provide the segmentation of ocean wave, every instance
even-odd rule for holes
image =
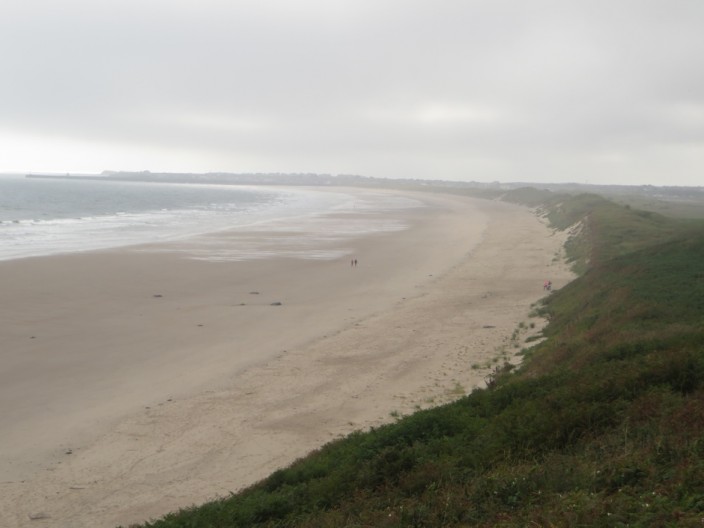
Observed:
[[[254,188],[250,190],[238,189],[238,193],[226,196],[240,200],[196,201],[185,205],[185,198],[180,197],[181,207],[158,207],[136,211],[114,207],[112,213],[74,216],[66,214],[56,218],[43,218],[39,215],[22,219],[3,219],[0,223],[0,260],[104,249],[189,239],[197,235],[215,234],[235,230],[251,234],[263,231],[296,234],[288,239],[289,248],[267,246],[266,240],[256,248],[250,248],[217,256],[215,247],[202,247],[210,238],[202,237],[192,243],[194,251],[192,258],[233,260],[286,254],[298,258],[339,258],[347,250],[339,247],[331,248],[324,245],[342,244],[351,237],[406,229],[406,225],[395,217],[392,212],[423,206],[420,201],[405,197],[373,192],[351,194],[346,192],[291,189],[262,190]]]

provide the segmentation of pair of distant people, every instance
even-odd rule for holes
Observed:
[[[356,258],[351,260],[351,267],[356,267],[358,264],[358,262]]]
[[[546,280],[544,283],[544,290],[549,291],[551,290],[552,286],[552,284],[550,280]]]

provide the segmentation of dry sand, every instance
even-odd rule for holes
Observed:
[[[241,489],[338,436],[391,421],[393,416],[452,400],[480,385],[502,356],[515,361],[533,322],[538,331],[543,322],[529,318],[530,306],[545,294],[541,283],[549,277],[558,288],[572,278],[561,257],[563,234],[551,232],[528,208],[456,196],[418,194],[427,207],[402,213],[411,228],[400,232],[370,235],[348,242],[350,254],[338,260],[272,259],[240,262],[209,262],[189,259],[189,243],[0,262],[0,332],[3,342],[0,351],[0,526],[107,527],[138,522]],[[242,232],[210,234],[209,245],[242,244]],[[510,338],[523,321],[520,340]],[[356,268],[349,266],[352,256],[360,261]],[[270,234],[285,241],[286,233]]]

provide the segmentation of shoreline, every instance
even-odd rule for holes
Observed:
[[[18,387],[19,369],[12,370],[15,400],[29,394],[27,383],[56,383],[56,364],[40,368],[49,353],[36,344],[51,339],[59,350],[100,381],[66,400],[63,410],[54,397],[51,412],[41,412],[42,401],[24,401],[14,412],[26,419],[15,442],[14,459],[34,456],[39,462],[7,471],[0,484],[0,518],[15,526],[43,524],[29,517],[46,516],[48,526],[111,526],[138,522],[245,487],[337,436],[391,421],[393,417],[454,399],[482,383],[499,348],[515,359],[509,337],[540,296],[546,275],[558,288],[572,277],[555,257],[563,242],[524,207],[457,196],[409,193],[432,206],[404,213],[412,226],[406,231],[355,238],[354,253],[360,265],[352,270],[347,258],[330,261],[281,260],[219,263],[185,260],[176,254],[125,250],[41,259],[8,268],[16,284],[3,294],[24,295],[25,309],[9,313],[15,344],[40,357],[38,363],[25,366],[35,379]],[[26,441],[43,433],[52,456],[38,456],[41,447]],[[52,314],[40,313],[42,298],[62,301]],[[41,318],[41,335],[26,336],[32,316],[35,327]],[[238,236],[219,233],[221,244],[236,244]],[[98,346],[104,354],[98,362],[91,352]],[[87,397],[93,400],[89,409],[80,408]],[[36,413],[27,426],[26,413]],[[66,386],[55,390],[65,396]]]
[[[207,241],[215,234],[234,230],[255,233],[295,225],[302,234],[311,235],[316,228],[321,236],[347,235],[344,225],[336,225],[332,218],[338,214],[343,220],[350,208],[354,211],[360,198],[363,206],[366,199],[371,200],[371,209],[383,208],[388,204],[374,203],[390,194],[366,189],[355,191],[340,187],[333,190],[327,188],[267,186],[135,182],[106,182],[119,184],[118,195],[126,185],[132,195],[146,190],[148,204],[138,208],[122,207],[126,211],[116,212],[115,206],[102,212],[87,209],[69,213],[60,207],[51,213],[56,216],[44,218],[39,211],[20,211],[17,220],[3,211],[4,220],[0,220],[7,240],[7,247],[0,247],[0,261],[6,261],[118,250],[142,246],[184,243],[200,238]],[[193,203],[171,202],[160,195],[164,188],[175,192],[175,196],[188,196]],[[107,189],[97,186],[88,189],[88,193],[106,194]],[[211,196],[189,196],[194,188]],[[384,225],[366,226],[371,230],[384,230]],[[238,260],[251,258],[256,255],[246,255]]]

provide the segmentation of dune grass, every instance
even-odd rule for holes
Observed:
[[[476,391],[450,404],[417,412],[388,425],[333,442],[235,496],[177,512],[145,526],[157,528],[176,527],[295,526],[305,527],[566,526],[701,526],[704,513],[704,228],[701,223],[683,222],[615,204],[596,195],[564,196],[542,195],[540,210],[557,230],[580,224],[567,249],[581,276],[548,298],[537,310],[551,321],[543,333],[548,338],[528,351],[520,369],[497,369],[488,388]],[[503,198],[536,206],[537,194],[525,190]]]

